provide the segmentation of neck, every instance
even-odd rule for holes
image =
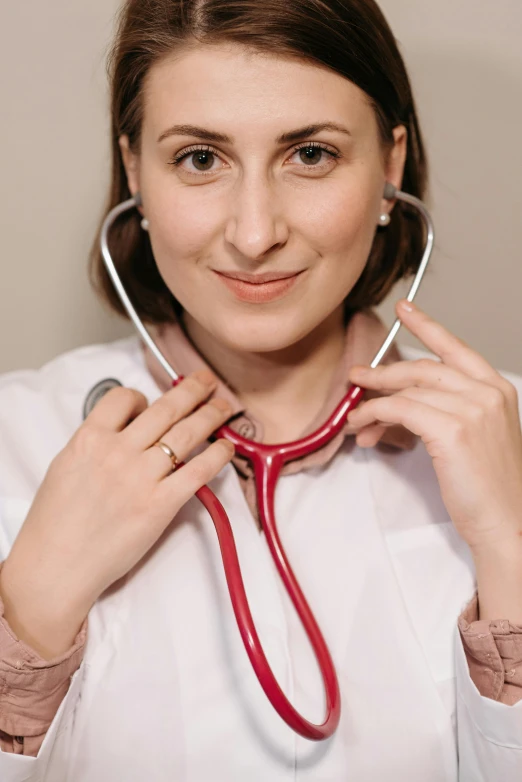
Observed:
[[[339,308],[302,340],[282,350],[260,353],[241,352],[219,342],[186,312],[183,317],[183,325],[188,336],[198,351],[234,392],[243,404],[264,426],[264,443],[283,442],[298,438],[316,416],[325,404],[335,371],[338,366],[344,351],[345,331],[342,308]]]

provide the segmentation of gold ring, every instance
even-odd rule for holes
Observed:
[[[173,451],[167,444],[162,441],[155,442],[155,445],[162,449],[171,460],[172,464],[172,471],[174,471],[178,465],[180,461],[176,455]]]

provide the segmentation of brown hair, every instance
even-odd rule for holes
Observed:
[[[127,0],[120,12],[115,40],[109,57],[108,68],[111,90],[112,130],[112,181],[105,215],[117,204],[131,197],[118,143],[119,135],[128,134],[132,150],[139,148],[142,117],[144,80],[152,66],[171,53],[191,45],[223,43],[239,43],[269,54],[295,57],[330,68],[354,83],[368,95],[375,110],[384,149],[393,143],[393,128],[403,123],[408,131],[408,147],[402,189],[422,199],[427,187],[427,160],[408,74],[394,37],[375,0],[146,0]],[[424,230],[416,215],[399,201],[393,210],[391,223],[385,231],[378,228],[366,268],[346,300],[347,312],[373,307],[383,300],[397,281],[416,272],[420,261],[424,239]],[[181,309],[158,272],[148,234],[141,229],[139,211],[132,210],[121,216],[111,231],[110,245],[115,264],[134,306],[145,322],[158,323],[174,320]],[[91,253],[90,278],[94,288],[113,310],[127,316],[103,264],[97,236]]]

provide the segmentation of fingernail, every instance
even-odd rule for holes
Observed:
[[[361,365],[357,365],[352,367],[350,371],[351,373],[355,373],[360,375],[368,372],[370,368],[370,367],[365,366]]]
[[[224,399],[220,398],[215,398],[208,403],[215,407],[224,413],[232,413],[232,408],[228,401]]]
[[[401,300],[399,303],[400,308],[410,313],[414,311],[415,307],[415,305],[407,300]]]
[[[234,444],[230,441],[224,438],[223,438],[218,441],[222,444],[227,448],[231,456],[235,454],[235,448]]]
[[[195,377],[202,382],[207,385],[212,386],[217,383],[217,379],[215,375],[211,371],[207,369],[203,369],[198,371],[194,373],[194,377]]]

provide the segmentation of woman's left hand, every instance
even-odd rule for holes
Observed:
[[[352,367],[350,381],[363,388],[390,394],[363,402],[348,417],[349,423],[358,428],[357,443],[363,447],[374,446],[381,438],[386,426],[400,424],[421,437],[433,462],[445,506],[457,530],[474,553],[495,549],[500,551],[515,545],[522,549],[522,439],[517,392],[514,386],[493,369],[484,358],[414,305],[403,300],[397,304],[397,313],[404,326],[441,360],[403,361],[376,369]]]

